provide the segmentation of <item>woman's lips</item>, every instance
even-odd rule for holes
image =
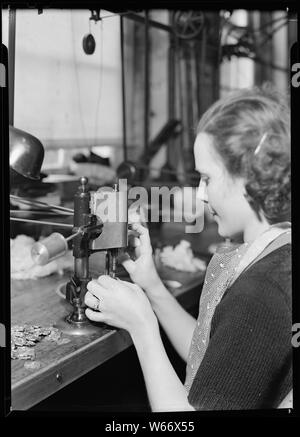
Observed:
[[[214,210],[209,206],[208,205],[209,210],[213,217],[214,217],[218,214],[214,211],[216,210]]]

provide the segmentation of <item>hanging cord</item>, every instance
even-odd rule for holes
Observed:
[[[126,99],[125,78],[124,57],[124,23],[123,18],[124,17],[120,16],[120,36],[121,58],[121,65],[122,87],[122,106],[123,128],[123,143],[124,159],[126,162],[128,156],[127,151],[127,141],[126,120]]]
[[[95,114],[95,120],[94,139],[94,145],[97,146],[97,142],[98,124],[98,117],[100,105],[102,95],[102,91],[103,71],[103,26],[102,17],[100,20],[100,39],[101,43],[100,50],[100,66],[99,71],[100,73],[99,80],[98,95]]]
[[[100,71],[99,80],[98,95],[95,114],[95,120],[94,139],[94,145],[97,146],[98,123],[98,118],[100,105],[102,94],[102,90],[103,70],[103,26],[102,17],[100,20],[100,39],[101,43],[100,48],[100,64],[99,73]],[[95,24],[97,24],[96,21]]]
[[[86,132],[84,124],[83,113],[81,103],[80,82],[79,80],[78,65],[76,61],[75,42],[75,36],[73,19],[73,15],[72,11],[70,11],[71,15],[71,22],[72,42],[73,58],[75,73],[77,89],[78,100],[79,108],[79,112],[80,120],[82,128],[84,139],[87,140]]]

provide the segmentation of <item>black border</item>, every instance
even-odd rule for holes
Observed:
[[[3,211],[9,211],[9,190],[7,187],[9,183],[9,161],[8,132],[8,55],[6,47],[1,44],[1,63],[5,66],[6,74],[5,81],[7,87],[0,87],[0,96],[1,118],[0,120],[1,144],[1,212],[1,264],[2,270],[1,275],[2,279],[0,312],[1,316],[0,322],[6,327],[5,338],[5,342],[6,348],[0,347],[1,356],[1,373],[0,377],[2,389],[1,391],[4,395],[3,399],[1,398],[1,408],[6,415],[10,408],[11,386],[10,376],[11,372],[11,363],[9,358],[10,352],[10,329],[7,328],[11,326],[10,315],[10,263],[9,250],[10,244],[9,237],[10,233],[9,222],[9,218],[8,214],[3,214]]]
[[[98,412],[54,412],[10,411],[10,375],[11,371],[10,360],[10,340],[9,329],[6,331],[6,348],[0,347],[1,357],[1,399],[1,414],[7,418],[18,417],[75,417],[98,417],[99,431],[104,431],[107,423],[114,421],[120,423],[139,423],[141,427],[149,421],[170,421],[174,422],[185,421],[194,423],[194,432],[203,432],[203,419],[238,417],[275,418],[293,418],[300,417],[299,377],[300,361],[299,357],[300,347],[293,348],[294,380],[294,408],[290,410],[256,410],[213,412],[159,413],[115,413],[111,414]],[[115,12],[119,12],[127,10],[140,11],[147,9],[205,9],[209,10],[220,9],[230,10],[235,9],[279,10],[288,8],[292,12],[299,12],[299,2],[293,1],[247,1],[198,1],[170,1],[158,0],[147,3],[127,0],[121,6],[112,1],[69,0],[71,1],[1,1],[1,7],[44,9],[52,8],[65,9],[105,9]],[[1,229],[2,279],[0,311],[1,317],[0,323],[4,323],[6,327],[10,327],[10,301],[9,218],[7,213],[9,209],[9,185],[8,102],[8,87],[0,89],[1,95],[0,103],[1,111],[1,173],[2,179],[1,212]],[[298,120],[300,111],[300,87],[291,86],[292,142],[292,215],[293,231],[292,235],[293,297],[293,323],[300,323],[300,313],[299,278],[298,274],[299,268],[299,226],[297,222],[296,208],[297,200],[297,160],[296,155],[299,124]],[[291,66],[300,61],[299,44],[295,43],[291,50]],[[1,50],[1,62],[5,64],[7,69],[7,49],[2,45]],[[9,78],[6,74],[6,84]],[[138,433],[146,431],[142,429]]]

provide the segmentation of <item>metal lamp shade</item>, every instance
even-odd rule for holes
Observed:
[[[44,157],[44,148],[41,142],[34,136],[26,132],[9,125],[9,127],[10,167],[15,171],[25,177],[34,180],[39,180],[41,177],[40,172]]]

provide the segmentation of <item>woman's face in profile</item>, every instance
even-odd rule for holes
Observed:
[[[245,190],[243,178],[232,178],[228,172],[223,162],[221,157],[215,149],[212,136],[203,132],[198,134],[194,146],[195,164],[196,168],[200,173],[201,178],[198,190],[197,197],[208,204],[208,208],[212,215],[218,226],[218,233],[223,237],[228,237],[232,238],[237,235],[243,234],[247,226],[253,218],[253,211],[244,196]]]

